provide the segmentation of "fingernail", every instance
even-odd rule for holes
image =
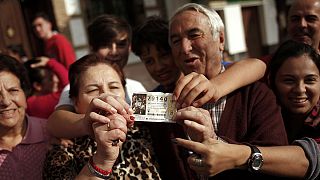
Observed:
[[[192,105],[195,107],[198,107],[198,103],[196,102],[195,101]]]
[[[191,121],[187,120],[185,120],[182,122],[186,125],[191,125]]]
[[[174,138],[170,140],[173,142],[171,143],[178,144],[177,140]]]
[[[111,107],[110,109],[111,113],[116,113],[117,111],[115,108]]]
[[[135,112],[131,109],[133,108],[129,108],[130,115],[131,114],[133,114]]]
[[[136,118],[132,115],[130,115],[130,120],[134,121],[135,119]]]
[[[182,108],[184,108],[188,105],[185,103],[184,103],[182,104]]]
[[[128,112],[124,109],[122,109],[121,113],[124,114],[126,114]]]

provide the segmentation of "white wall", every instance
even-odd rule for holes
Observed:
[[[170,20],[170,18],[178,7],[182,6],[182,5],[190,2],[190,0],[165,0],[165,3],[167,12],[167,16]]]

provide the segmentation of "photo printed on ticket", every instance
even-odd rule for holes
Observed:
[[[176,112],[177,111],[175,103],[172,99],[172,93],[152,92],[147,92],[145,93],[134,93],[132,97],[132,105],[131,105],[134,112],[135,121],[161,122],[166,122],[173,123],[172,118]]]

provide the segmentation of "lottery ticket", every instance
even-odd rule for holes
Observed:
[[[172,99],[172,93],[152,92],[148,92],[144,93],[134,93],[132,97],[132,108],[134,112],[135,121],[161,122],[166,122],[173,123],[172,118],[176,112],[177,111],[175,103]]]

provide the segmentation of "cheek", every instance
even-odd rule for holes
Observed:
[[[18,96],[17,95],[14,99],[14,101],[18,107],[21,107],[25,109],[27,108],[27,104],[26,97],[22,95]]]
[[[87,110],[91,101],[92,101],[93,97],[81,96],[79,96],[77,100],[75,102],[75,106],[76,112],[82,114],[86,113]]]
[[[289,94],[290,88],[285,85],[280,84],[276,84],[276,92],[277,96],[281,99],[285,99],[288,94]]]
[[[154,66],[150,65],[152,66],[146,66],[147,71],[148,71],[151,76],[156,76],[156,74]]]
[[[128,48],[120,48],[119,50],[118,48],[118,53],[123,56],[126,56],[127,55],[129,51]]]
[[[116,89],[118,90],[114,90],[112,93],[122,98],[123,99],[125,99],[125,93],[124,89]]]
[[[106,48],[102,49],[99,49],[97,52],[97,54],[101,56],[102,57],[103,57],[107,56],[108,52],[108,49]]]
[[[313,94],[312,101],[315,105],[319,100],[320,96],[320,90],[319,92],[320,87],[317,86],[317,88],[313,88],[312,91],[312,96]]]

